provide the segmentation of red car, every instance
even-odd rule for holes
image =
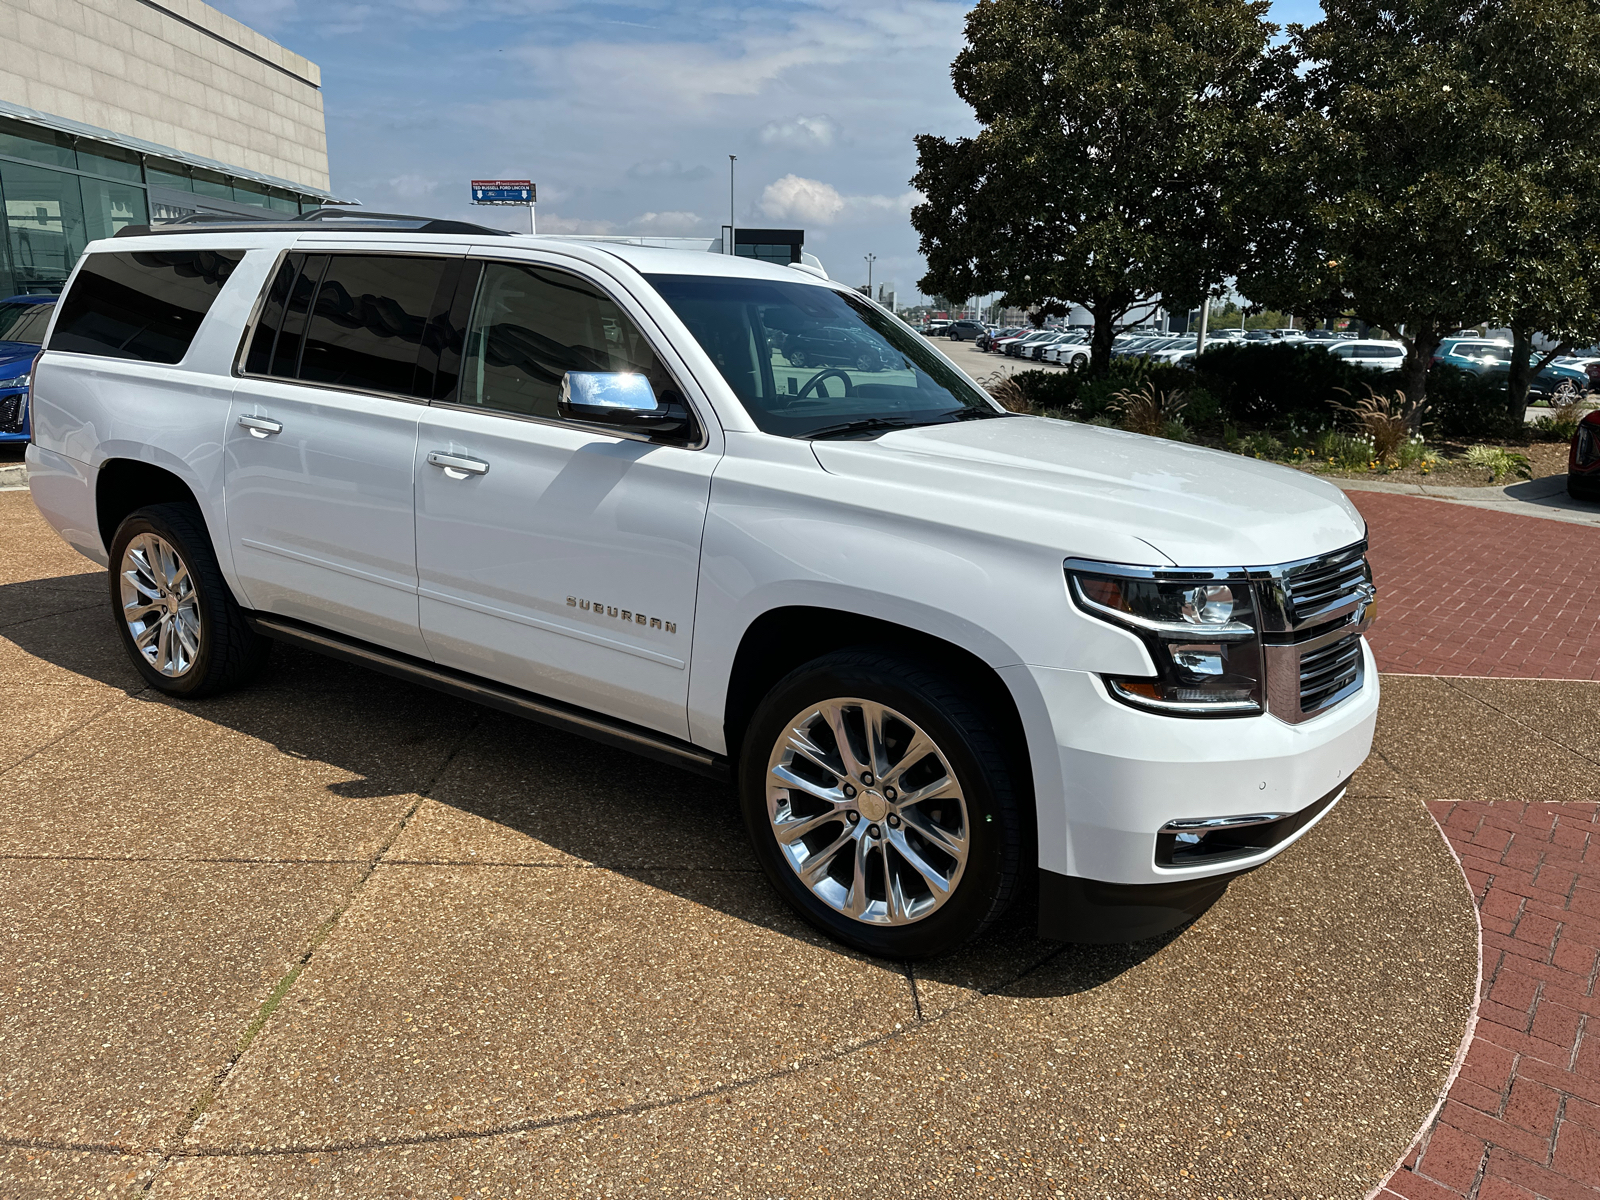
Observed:
[[[1575,499],[1600,500],[1600,410],[1590,411],[1583,419],[1570,443],[1567,492]]]

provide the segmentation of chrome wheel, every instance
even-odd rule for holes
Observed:
[[[905,925],[925,918],[946,903],[956,890],[968,860],[970,832],[967,803],[948,758],[928,734],[903,714],[873,701],[837,697],[806,708],[787,723],[770,756],[767,771],[767,815],[779,850],[802,884],[821,902],[853,920],[875,925]]]
[[[200,621],[198,597],[188,568],[172,545],[155,533],[140,533],[125,546],[120,567],[120,588],[122,612],[134,645],[147,664],[164,676],[177,679],[193,667],[200,650]]]

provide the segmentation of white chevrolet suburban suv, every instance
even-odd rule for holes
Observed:
[[[1216,900],[1232,877],[1276,856],[1330,809],[1370,749],[1379,683],[1364,637],[1373,598],[1361,517],[1336,488],[1301,473],[1189,445],[1004,411],[924,338],[863,296],[800,270],[713,253],[513,235],[447,221],[352,219],[138,229],[90,245],[67,285],[33,376],[30,486],[39,510],[71,545],[108,568],[111,611],[132,661],[154,689],[194,699],[244,685],[284,640],[735,783],[758,861],[789,904],[830,935],[870,953],[915,959],[954,949],[1027,894],[1045,937],[1086,942],[1133,940],[1172,930]],[[869,367],[790,363],[783,343],[842,330],[877,347]]]

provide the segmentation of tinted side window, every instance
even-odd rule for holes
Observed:
[[[446,264],[445,259],[388,255],[332,255],[313,302],[300,359],[299,379],[357,389],[411,395],[419,348]]]
[[[301,254],[289,254],[269,282],[246,359],[245,370],[251,374],[268,374],[271,368],[275,343],[280,331],[288,299],[305,257]]]
[[[181,361],[220,290],[243,257],[243,251],[218,250],[121,253],[97,253],[88,257],[61,303],[61,311],[49,349],[170,364]]]
[[[677,386],[630,318],[592,284],[564,272],[531,265],[488,263],[484,267],[462,357],[459,403],[528,416],[556,418],[562,378],[567,371],[634,372],[646,374],[658,398]]]

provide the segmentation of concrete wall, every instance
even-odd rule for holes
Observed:
[[[0,99],[317,188],[330,185],[319,67],[197,0],[0,0]]]

